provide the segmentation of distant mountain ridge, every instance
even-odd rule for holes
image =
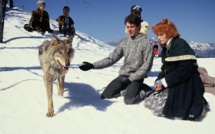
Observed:
[[[199,58],[215,58],[215,43],[206,43],[191,41],[187,41],[188,43],[195,52],[196,56]],[[121,38],[123,39],[119,39],[109,42],[106,43],[112,46],[116,46],[126,39],[127,38]],[[150,39],[154,42],[156,41],[154,38]],[[161,51],[161,49],[158,50]]]
[[[112,46],[116,46],[126,39],[127,38],[123,38],[109,42],[106,43]]]
[[[202,58],[214,58],[215,56],[215,43],[205,43],[190,41],[188,41],[188,42],[191,47],[195,52],[196,56]]]

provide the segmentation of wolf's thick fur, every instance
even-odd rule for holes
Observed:
[[[53,83],[56,79],[57,81],[58,95],[61,96],[63,95],[64,87],[64,83],[65,75],[67,72],[69,68],[70,62],[74,55],[74,50],[72,47],[72,43],[73,37],[71,37],[65,40],[62,40],[58,39],[54,34],[51,41],[45,41],[39,48],[39,59],[44,75],[44,81],[46,88],[48,100],[48,111],[46,115],[46,116],[51,117],[54,115],[53,101],[52,97],[53,89]]]

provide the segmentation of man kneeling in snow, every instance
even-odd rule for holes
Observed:
[[[102,99],[108,98],[112,98],[122,96],[124,96],[124,102],[127,104],[134,104],[139,102],[145,98],[146,92],[151,90],[151,88],[143,83],[144,79],[152,68],[153,58],[153,47],[152,43],[148,37],[148,36],[140,33],[141,23],[141,19],[134,15],[130,15],[125,18],[125,24],[128,31],[130,37],[125,40],[120,44],[116,48],[108,57],[94,63],[84,62],[84,64],[78,68],[84,71],[87,71],[91,69],[101,69],[106,68],[114,64],[118,61],[124,56],[124,62],[122,66],[119,71],[119,76],[109,83],[101,95]]]

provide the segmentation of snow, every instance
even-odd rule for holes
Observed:
[[[23,25],[28,22],[31,14],[18,8],[12,10],[8,9],[6,13],[4,35],[3,39],[5,43],[0,43],[0,121],[0,134],[60,134],[139,134],[156,134],[160,133],[171,134],[180,134],[184,133],[203,134],[201,133],[211,134],[215,134],[215,96],[208,93],[204,95],[210,105],[210,110],[207,114],[207,117],[198,122],[175,120],[171,120],[154,116],[151,112],[143,106],[143,102],[135,105],[125,105],[122,97],[104,100],[100,99],[100,95],[106,85],[118,75],[118,71],[123,61],[121,60],[111,67],[101,70],[92,70],[85,72],[78,69],[78,65],[82,64],[83,61],[94,62],[107,56],[114,48],[86,34],[77,31],[78,36],[74,37],[73,46],[76,52],[69,71],[66,76],[64,97],[57,96],[56,84],[53,90],[54,109],[56,115],[52,118],[45,117],[47,110],[47,101],[46,92],[43,81],[43,75],[38,58],[38,48],[44,40],[50,40],[51,35],[47,33],[43,36],[35,32],[30,33],[23,30]],[[161,66],[160,58],[154,60],[153,67],[148,78],[144,81],[152,87]],[[214,58],[198,58],[199,66],[205,66],[210,76],[215,77],[214,64]],[[57,24],[53,19],[50,26],[57,31]]]

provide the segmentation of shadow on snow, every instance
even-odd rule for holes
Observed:
[[[65,83],[65,91],[63,92],[68,92],[68,96],[64,98],[70,99],[69,100],[69,102],[64,104],[59,110],[58,113],[62,112],[67,109],[71,109],[73,107],[77,108],[78,107],[88,106],[92,106],[96,108],[97,110],[104,111],[106,110],[108,106],[115,102],[107,100],[105,100],[101,99],[101,96],[98,91],[97,91],[91,86],[87,84],[81,83]]]
[[[22,39],[36,39],[43,38],[45,37],[37,36],[25,36],[21,37],[15,37],[7,40],[2,43],[7,43],[13,41],[13,40]]]

